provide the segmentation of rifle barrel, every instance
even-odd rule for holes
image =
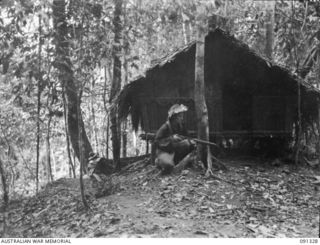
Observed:
[[[196,142],[210,145],[217,146],[215,143],[211,142],[198,139],[192,138],[190,138]]]

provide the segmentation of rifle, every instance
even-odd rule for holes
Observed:
[[[195,138],[190,137],[177,134],[174,134],[183,139],[187,139],[192,140],[197,143],[210,145],[214,146],[219,147],[218,145],[212,142],[208,141],[202,140]],[[147,133],[143,134],[140,134],[140,138],[144,140],[154,140],[155,136],[155,134],[153,133]]]
[[[218,147],[218,145],[214,143],[209,141],[201,140],[199,139],[186,136],[184,136],[176,134],[177,136],[182,138],[185,139],[193,140],[194,142],[202,144],[211,145],[217,147]]]

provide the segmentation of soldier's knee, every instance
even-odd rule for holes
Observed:
[[[161,159],[162,158],[158,158],[155,160],[156,166],[157,168],[161,170],[162,174],[168,174],[172,172],[174,168],[174,164],[172,163],[166,162]]]

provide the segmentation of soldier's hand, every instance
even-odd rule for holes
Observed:
[[[195,150],[197,145],[195,141],[191,139],[189,139],[190,148],[191,150]]]

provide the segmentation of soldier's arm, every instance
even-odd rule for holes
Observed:
[[[158,130],[155,136],[155,140],[156,142],[163,139],[170,137],[170,134],[169,129],[167,125],[168,124],[163,124]]]

